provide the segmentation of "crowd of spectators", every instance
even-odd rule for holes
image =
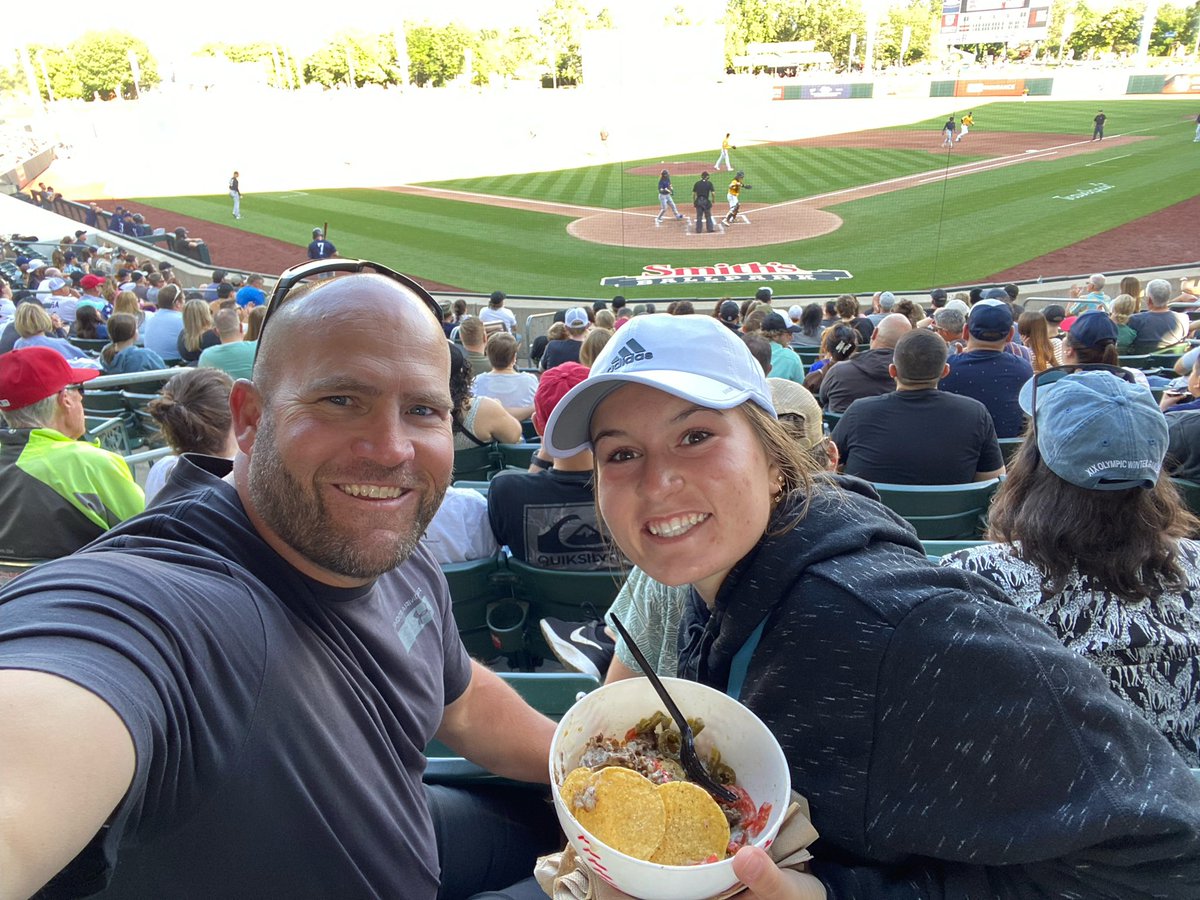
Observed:
[[[641,569],[640,543],[618,544],[602,516],[597,479],[608,465],[651,450],[636,444],[598,460],[591,446],[540,440],[596,377],[646,370],[647,340],[679,340],[653,350],[692,379],[673,380],[654,370],[631,379],[638,388],[686,401],[702,366],[732,367],[745,390],[721,410],[750,402],[770,411],[798,473],[778,475],[779,495],[834,486],[850,508],[885,517],[894,543],[917,543],[897,518],[883,511],[870,484],[957,485],[1001,479],[982,546],[946,556],[941,566],[974,574],[946,584],[1017,608],[1102,672],[1113,693],[1157,730],[1188,765],[1200,767],[1200,616],[1193,599],[1200,586],[1200,522],[1188,511],[1168,476],[1200,477],[1200,350],[1185,355],[1194,328],[1185,307],[1200,305],[1190,281],[1177,293],[1165,279],[1121,281],[1121,293],[1111,299],[1099,274],[1078,289],[1064,308],[1023,309],[1015,286],[982,288],[954,297],[936,289],[924,304],[880,290],[866,309],[858,296],[775,309],[769,287],[742,303],[723,297],[701,312],[694,301],[674,301],[661,316],[653,304],[616,301],[562,309],[546,337],[530,342],[531,368],[517,367],[524,336],[499,290],[476,316],[449,304],[438,311],[449,352],[449,427],[455,452],[522,440],[526,421],[540,438],[528,471],[503,471],[482,492],[451,486],[424,529],[422,545],[442,565],[506,553],[533,566],[568,571],[628,571],[614,606],[663,674],[676,675],[699,593]],[[172,271],[122,256],[109,261],[82,249],[62,249],[58,260],[17,259],[25,283],[0,298],[0,410],[9,428],[0,435],[8,464],[0,464],[0,498],[16,512],[0,529],[0,555],[35,560],[67,555],[155,501],[185,452],[230,460],[239,454],[230,394],[235,380],[251,378],[267,299],[259,277],[237,284],[216,270],[200,296],[188,300]],[[153,467],[143,496],[121,459],[84,441],[85,382],[99,374],[153,370],[183,364],[148,409],[174,454]],[[611,681],[638,674],[632,656],[603,619],[574,623],[546,618],[539,627],[563,664]],[[45,512],[29,500],[55,480],[58,466],[69,466],[81,503],[58,491],[55,546],[29,523]],[[1180,350],[1176,372],[1150,379],[1121,356]],[[711,427],[689,431],[668,453],[687,454],[724,434]],[[654,537],[663,541],[706,523],[699,520],[655,524]],[[1001,441],[1022,440],[1007,467]],[[713,469],[714,484],[733,475]]]

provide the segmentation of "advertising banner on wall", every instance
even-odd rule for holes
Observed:
[[[843,269],[827,269],[807,270],[793,264],[774,262],[763,263],[750,262],[734,264],[722,263],[699,266],[674,267],[668,264],[652,264],[644,266],[640,275],[610,276],[601,279],[601,286],[625,288],[643,286],[718,283],[794,281],[834,281],[852,278],[851,273]]]
[[[1200,74],[1176,74],[1167,77],[1162,92],[1168,94],[1191,94],[1200,93]]]
[[[986,97],[1009,96],[1021,96],[1024,92],[1026,86],[1023,79],[969,79],[955,81],[954,97]]]
[[[1045,39],[1049,24],[1051,0],[943,0],[940,33],[942,42],[950,45],[996,42],[1019,42]]]

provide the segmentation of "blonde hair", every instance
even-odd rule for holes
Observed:
[[[1140,304],[1138,300],[1129,294],[1125,293],[1118,296],[1113,300],[1111,310],[1111,317],[1117,325],[1123,325],[1127,323],[1130,317],[1138,312]]]
[[[594,328],[584,340],[579,353],[579,362],[589,368],[611,338],[615,332],[602,328]]]
[[[49,313],[38,302],[27,302],[19,305],[16,309],[14,319],[14,327],[20,337],[27,338],[51,332],[54,327]]]
[[[605,309],[596,312],[595,317],[595,327],[607,329],[611,331],[615,330],[615,317],[611,310]]]
[[[212,311],[207,301],[200,299],[193,299],[186,302],[183,311],[183,324],[184,346],[189,352],[194,352],[200,349],[204,333],[212,329],[213,323]]]
[[[113,303],[114,309],[114,313],[123,313],[139,317],[141,311],[139,302],[136,294],[131,291],[122,291],[117,294]]]

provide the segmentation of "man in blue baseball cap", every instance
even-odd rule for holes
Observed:
[[[1033,374],[1032,365],[1022,357],[1004,351],[1013,334],[1013,314],[1007,302],[997,299],[983,299],[971,308],[967,324],[969,338],[965,351],[948,358],[950,372],[939,384],[940,389],[975,398],[984,404],[991,414],[998,438],[1017,437],[1024,427],[1024,417],[1016,399],[1020,388]]]

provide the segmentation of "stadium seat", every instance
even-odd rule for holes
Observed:
[[[1002,454],[1005,466],[1010,465],[1012,459],[1025,441],[1023,436],[1008,438],[999,438],[998,441]]]
[[[823,412],[823,420],[829,433],[831,433],[844,413],[838,413],[827,410]]]
[[[552,617],[571,621],[598,618],[604,614],[615,599],[626,573],[619,570],[581,571],[568,571],[539,568],[515,559],[509,559],[507,567],[512,583],[513,599],[528,604],[528,616],[530,647],[535,657],[552,658],[551,654],[535,624],[543,618]]]
[[[921,540],[975,540],[982,536],[988,505],[1001,480],[993,479],[987,481],[955,485],[905,485],[877,483],[873,484],[883,503],[912,524]]]
[[[497,447],[502,465],[505,469],[510,467],[525,470],[529,469],[531,457],[540,449],[540,444],[534,443],[525,443],[511,444],[499,443]]]
[[[532,707],[555,721],[559,720],[581,696],[599,687],[599,682],[592,676],[579,673],[506,673],[497,673]],[[496,782],[502,780],[458,755],[435,739],[426,748],[427,767],[423,777],[426,782],[438,784],[454,784]]]
[[[490,487],[490,481],[470,480],[454,480],[451,486],[466,490],[474,490],[486,498]]]
[[[122,397],[133,418],[141,443],[149,447],[160,447],[164,445],[165,441],[157,422],[146,409],[149,402],[157,398],[160,394],[122,391]]]
[[[1163,354],[1157,353],[1121,356],[1119,361],[1121,366],[1146,371],[1153,371],[1163,368],[1170,369],[1179,356],[1171,356],[1164,361]]]
[[[1170,480],[1174,484],[1178,491],[1181,499],[1190,511],[1196,515],[1200,515],[1200,483],[1178,478],[1172,478]]]
[[[499,453],[494,443],[454,451],[453,477],[455,481],[464,480],[485,481],[502,469]]]
[[[806,370],[820,357],[820,350],[816,348],[812,349],[796,349],[795,351],[804,365]]]
[[[127,433],[125,420],[120,416],[101,418],[85,415],[85,430],[84,439],[90,442],[96,442],[103,448],[123,457],[128,456],[133,449]]]
[[[936,562],[942,557],[963,549],[986,545],[991,542],[980,540],[923,540],[922,544],[929,559]]]
[[[486,620],[487,606],[509,596],[507,585],[501,585],[496,577],[503,569],[503,558],[498,555],[484,559],[443,565],[441,569],[447,580],[454,615],[460,635],[468,652],[472,657],[487,661],[497,657],[498,652],[493,644]]]
[[[84,338],[70,337],[69,342],[74,346],[85,351],[94,357],[110,342],[105,339],[88,339]]]
[[[531,442],[540,441],[540,437],[537,432],[531,420],[524,420],[521,422],[522,428],[523,442]]]

